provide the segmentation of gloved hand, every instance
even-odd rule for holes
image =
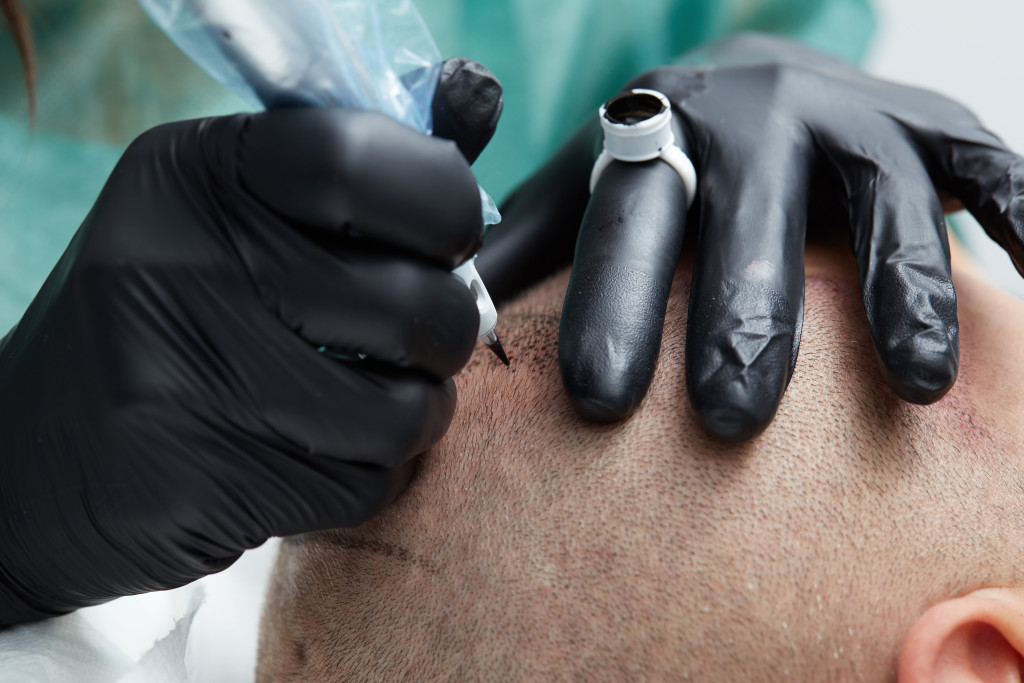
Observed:
[[[458,136],[464,154],[450,141],[427,137],[375,112],[295,109],[174,123],[153,129],[134,141],[116,167],[95,205],[23,318],[0,349],[0,625],[41,618],[124,595],[177,586],[223,568],[270,536],[361,523],[391,501],[412,475],[414,457],[440,438],[452,417],[457,395],[451,377],[467,361],[476,339],[478,314],[470,291],[449,271],[478,248],[482,227],[479,193],[468,164],[488,141],[501,107],[500,87],[489,71],[460,59],[446,64],[435,103],[439,130]]]
[[[928,403],[939,399],[956,380],[959,358],[959,332],[940,191],[961,200],[1024,273],[1024,164],[963,107],[937,94],[874,79],[839,61],[789,41],[743,35],[711,47],[700,54],[711,66],[669,67],[644,74],[626,87],[660,90],[670,98],[679,124],[675,138],[697,168],[698,195],[689,218],[698,227],[686,346],[686,380],[692,403],[706,430],[723,441],[743,441],[756,435],[770,423],[794,369],[800,338],[804,292],[803,251],[807,224],[849,224],[870,330],[890,388],[907,402]],[[494,299],[504,298],[568,259],[575,241],[573,272],[563,311],[559,353],[565,386],[577,410],[593,420],[614,420],[630,415],[646,393],[658,353],[668,292],[682,242],[686,215],[682,183],[668,164],[658,160],[637,164],[611,163],[590,197],[587,181],[602,138],[594,120],[505,202],[503,224],[489,233],[477,265]]]

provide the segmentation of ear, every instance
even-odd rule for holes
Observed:
[[[929,609],[916,623],[905,640],[899,663],[899,683],[967,682],[990,683],[1010,683],[1024,680],[1024,588],[987,588],[939,604]]]

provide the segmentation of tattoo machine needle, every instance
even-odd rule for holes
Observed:
[[[510,362],[495,331],[495,327],[497,320],[497,313],[494,305],[475,267],[476,255],[451,272],[466,284],[475,299],[480,316],[480,326],[478,332],[478,337],[506,366],[510,366]]]
[[[347,107],[378,110],[423,133],[430,135],[432,102],[441,67],[440,54],[427,27],[410,0],[287,0],[138,0],[154,21],[179,47],[212,76],[252,104],[270,109],[281,107]],[[478,337],[507,367],[510,363],[495,331],[497,312],[475,267],[475,255],[452,272],[471,290],[481,316]],[[480,188],[484,225],[501,221],[493,200]]]

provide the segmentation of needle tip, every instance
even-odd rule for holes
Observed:
[[[505,352],[499,339],[495,335],[492,343],[488,344],[488,348],[503,362],[505,366],[510,366],[510,362]]]

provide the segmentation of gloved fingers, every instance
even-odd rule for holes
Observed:
[[[846,155],[841,149],[831,152],[846,187],[854,249],[858,263],[863,298],[871,334],[890,388],[905,401],[921,404],[931,403],[942,397],[956,381],[959,363],[959,332],[955,291],[952,283],[945,221],[940,200],[926,168],[912,147],[889,139],[884,148],[867,157],[860,151]]]
[[[465,158],[453,142],[421,134],[377,112],[335,109],[289,109],[264,112],[226,122],[241,121],[233,160],[239,183],[249,194],[279,216],[301,227],[354,236],[410,252],[452,269],[478,248],[482,231],[479,190]]]
[[[364,522],[388,505],[408,484],[415,471],[417,455],[439,439],[442,432],[429,429],[426,437],[415,435],[409,424],[402,422],[382,427],[385,416],[377,416],[375,420],[383,438],[392,428],[404,432],[403,437],[413,441],[370,444],[372,452],[345,449],[352,446],[352,429],[346,431],[345,440],[332,443],[328,451],[317,449],[313,438],[330,438],[330,434],[310,434],[313,419],[326,419],[331,424],[344,423],[351,415],[350,408],[360,409],[349,401],[337,403],[322,395],[323,410],[315,408],[306,424],[287,423],[282,415],[273,415],[268,423],[275,428],[287,428],[273,443],[235,439],[244,450],[245,476],[241,479],[230,473],[215,477],[227,496],[234,498],[240,485],[244,485],[245,505],[240,512],[251,516],[251,522],[238,527],[250,530],[250,536],[242,540],[243,547],[255,547],[271,536],[284,536],[342,526],[355,526]],[[453,382],[449,381],[441,385],[454,396]],[[408,416],[395,414],[393,419],[402,420]]]
[[[659,159],[641,163],[612,162],[602,173],[583,219],[577,242],[572,275],[563,306],[558,349],[561,372],[568,395],[576,409],[586,418],[606,423],[631,416],[647,392],[658,356],[668,296],[683,240],[686,212],[685,186],[674,168]]]
[[[1018,271],[1024,276],[1024,158],[1007,149],[996,137],[986,133],[979,140],[977,135],[943,141],[945,148],[937,151],[941,177],[937,179],[943,189],[958,198],[983,227],[990,237],[1006,250]]]
[[[262,530],[262,537],[287,536],[332,528],[359,526],[392,502],[407,486],[415,472],[417,459],[413,458],[395,467],[381,467],[363,463],[324,458],[309,454],[297,453],[285,458],[276,458],[268,467],[252,469],[247,480],[249,500],[253,501],[249,508],[254,516],[255,527]],[[262,542],[264,538],[254,538],[249,544],[252,548]]]
[[[722,143],[705,167],[701,183],[701,224],[690,299],[686,344],[686,380],[691,401],[702,424],[713,436],[728,442],[746,441],[761,432],[772,420],[795,366],[803,314],[804,282],[803,258],[808,196],[808,161],[797,140],[765,136],[757,147],[733,147]],[[761,149],[761,154],[740,158],[741,149]]]
[[[283,324],[311,345],[352,356],[361,353],[377,361],[420,371],[439,381],[452,376],[469,360],[479,327],[479,313],[468,288],[448,270],[430,264],[399,258],[380,250],[350,248],[334,255],[304,240],[280,240],[264,249],[253,249],[250,257],[256,285],[264,305],[276,314]]]
[[[331,460],[359,462],[387,468],[397,467],[438,441],[450,423],[457,402],[454,382],[434,380],[420,373],[377,362],[371,359],[342,361],[320,353],[279,324],[267,324],[259,337],[238,339],[244,346],[235,354],[234,369],[250,392],[259,424],[254,425],[253,433],[273,433],[280,437],[282,450]]]
[[[487,145],[494,133],[503,108],[502,88],[496,76],[480,63],[462,56],[443,61],[437,86],[432,103],[433,131],[434,136],[454,141],[467,161],[472,164]]]
[[[475,264],[494,302],[498,305],[571,262],[581,221],[590,198],[589,183],[590,171],[596,158],[598,128],[596,120],[592,124],[584,126],[545,166],[517,188],[501,206],[502,222],[488,229]]]

